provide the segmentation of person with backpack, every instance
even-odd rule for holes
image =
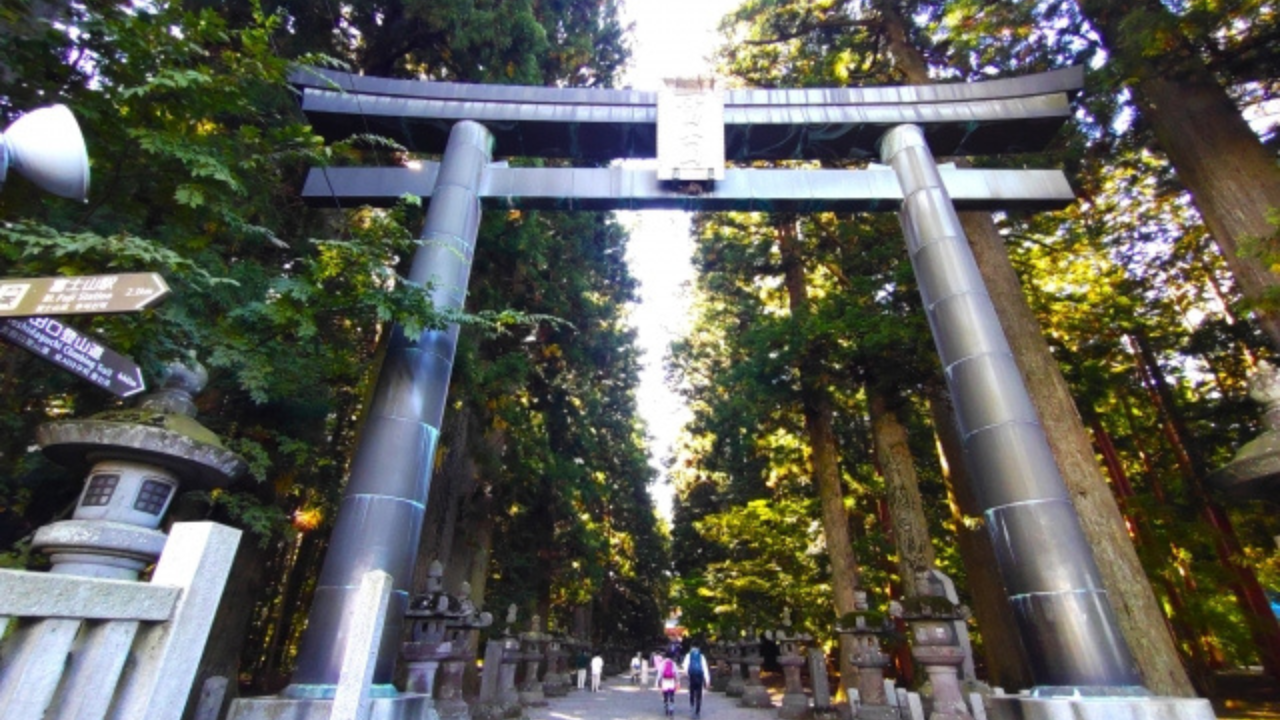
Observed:
[[[693,718],[700,718],[703,692],[704,687],[710,682],[709,668],[705,659],[696,644],[686,657],[683,668],[689,683],[690,705],[693,710]]]
[[[658,672],[658,683],[663,695],[664,711],[667,716],[672,716],[674,712],[676,691],[678,690],[678,672],[675,655],[669,654],[660,664]]]

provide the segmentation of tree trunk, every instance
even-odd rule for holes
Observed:
[[[980,511],[963,458],[963,446],[954,421],[955,413],[949,397],[943,388],[935,387],[926,392],[937,438],[959,551],[966,570],[973,609],[983,641],[983,648],[989,683],[1011,692],[1030,688],[1034,682],[1016,624],[1012,622],[1013,612],[1005,587],[999,573],[995,553],[988,533],[980,526],[971,527],[965,519],[978,519]]]
[[[1040,325],[1022,293],[1021,285],[989,212],[959,212],[959,216],[992,301],[1093,551],[1112,607],[1148,689],[1159,695],[1188,696],[1195,695],[1143,568],[1129,538],[1116,501],[1102,475],[1067,384],[1041,332]],[[894,60],[912,83],[926,84],[930,82],[922,55],[906,41],[905,23],[886,2],[880,5]]]
[[[1162,572],[1157,579],[1164,588],[1172,611],[1168,617],[1171,631],[1188,650],[1191,680],[1201,695],[1208,695],[1211,689],[1212,673],[1202,638],[1210,634],[1190,625],[1182,594]],[[1089,423],[1106,468],[1127,519],[1133,529],[1136,544],[1141,548],[1145,546],[1147,556],[1161,551],[1152,547],[1151,531],[1146,521],[1127,512],[1128,499],[1133,497],[1135,493],[1109,434],[1098,417],[1093,416]]]
[[[844,506],[843,492],[833,420],[832,401],[822,376],[821,360],[813,347],[805,347],[799,367],[803,412],[810,449],[810,463],[821,506],[824,537],[831,566],[834,605],[838,616],[842,617],[855,610],[855,592],[858,586],[858,567],[850,536],[848,516]],[[809,313],[805,269],[797,248],[796,223],[793,217],[786,217],[776,226],[791,314],[796,323],[804,325]],[[841,635],[840,670],[845,686],[855,673],[849,659],[854,651],[852,635]]]
[[[883,393],[868,386],[867,391],[877,463],[885,481],[887,502],[893,518],[894,544],[898,554],[898,572],[904,587],[909,595],[914,594],[916,574],[932,569],[936,561],[931,539],[906,431]]]
[[[1095,28],[1132,85],[1138,107],[1187,189],[1259,322],[1275,348],[1280,349],[1280,314],[1265,306],[1266,296],[1280,285],[1280,279],[1258,258],[1240,256],[1245,243],[1276,238],[1277,229],[1268,222],[1268,214],[1280,207],[1280,167],[1198,55],[1185,36],[1173,30],[1166,30],[1167,51],[1154,52],[1142,42],[1150,40],[1135,29],[1159,22],[1165,29],[1176,25],[1159,0],[1078,0],[1079,7]]]
[[[457,523],[463,504],[476,487],[476,467],[470,456],[469,437],[472,414],[465,405],[460,409],[452,412],[442,434],[441,444],[437,451],[437,459],[440,464],[430,487],[410,593],[416,593],[425,588],[427,572],[432,562],[438,560],[444,567],[445,591],[456,592],[460,576],[459,569],[455,568],[453,543],[458,532]],[[461,561],[469,565],[469,558]]]

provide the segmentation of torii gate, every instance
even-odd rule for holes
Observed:
[[[303,194],[314,205],[390,204],[407,192],[431,199],[409,280],[431,285],[437,307],[462,308],[482,205],[523,208],[844,211],[897,209],[956,412],[972,477],[1040,696],[1145,694],[1129,648],[1118,629],[1090,549],[954,209],[1064,208],[1075,198],[1061,171],[940,169],[933,157],[1042,150],[1070,115],[1069,99],[1084,83],[1080,67],[1029,76],[969,84],[873,88],[716,91],[694,81],[659,92],[474,85],[381,79],[326,72],[298,76],[304,109],[316,130],[334,140],[366,131],[394,138],[413,152],[441,154],[441,161],[417,168],[313,168]],[[390,685],[459,329],[455,326],[410,340],[394,330],[352,466],[299,654],[299,664],[286,697],[323,697],[338,681],[355,594],[365,572],[380,568],[396,579],[374,683]],[[493,155],[590,160],[658,157],[657,171],[620,168],[512,168],[492,161]],[[889,165],[865,170],[726,169],[726,162],[789,159],[840,161],[877,158]]]

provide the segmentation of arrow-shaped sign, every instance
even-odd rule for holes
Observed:
[[[0,279],[0,317],[28,317],[40,315],[96,314],[131,312],[139,311],[167,295],[170,289],[158,273],[125,273],[123,274],[69,277],[19,278]]]
[[[89,336],[52,318],[36,317],[20,319],[0,319],[0,338],[18,346],[120,397],[128,397],[146,390],[141,369],[132,360],[117,353]]]

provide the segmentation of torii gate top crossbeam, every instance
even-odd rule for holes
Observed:
[[[900,124],[920,125],[936,155],[996,154],[1042,150],[1070,115],[1069,96],[1083,87],[1083,70],[1077,67],[1028,76],[975,83],[891,87],[729,91],[725,95],[725,157],[731,161],[794,159],[838,160],[876,158],[876,142],[887,129]],[[417,153],[441,153],[450,127],[458,120],[474,120],[487,126],[496,140],[496,157],[544,157],[599,161],[621,158],[656,157],[657,94],[640,91],[459,84],[374,78],[324,71],[295,73],[294,81],[304,88],[303,108],[315,128],[328,138],[342,138],[367,131],[393,138]]]

